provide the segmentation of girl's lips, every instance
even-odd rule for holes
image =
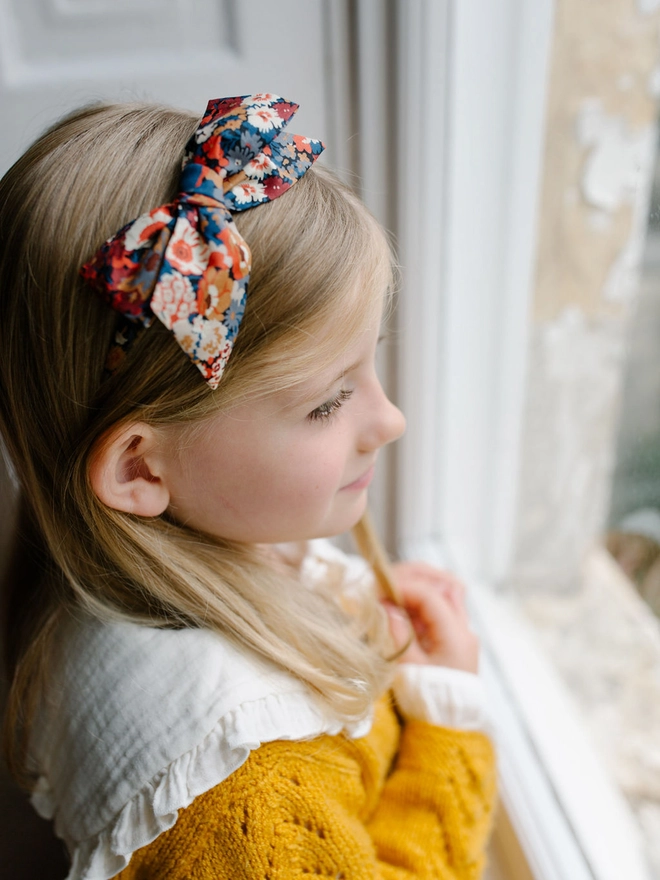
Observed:
[[[375,465],[372,465],[363,475],[353,482],[343,487],[342,490],[361,490],[368,487],[373,478],[375,470]]]

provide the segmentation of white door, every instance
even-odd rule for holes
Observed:
[[[202,112],[209,98],[269,91],[301,104],[294,129],[329,142],[327,93],[324,74],[326,50],[323,0],[168,0],[0,0],[0,175],[44,128],[73,107],[99,100],[153,100]]]

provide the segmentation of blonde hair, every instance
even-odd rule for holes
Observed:
[[[390,646],[382,616],[373,601],[351,622],[325,595],[305,590],[294,576],[267,565],[252,547],[199,534],[165,516],[148,520],[102,506],[90,488],[87,468],[90,450],[109,427],[136,418],[157,426],[198,421],[242,399],[279,390],[325,368],[375,315],[391,273],[390,253],[382,231],[357,199],[328,172],[315,167],[278,200],[234,216],[254,255],[246,312],[233,353],[218,390],[212,393],[159,321],[138,337],[121,368],[110,379],[103,379],[104,361],[116,326],[116,314],[82,282],[77,271],[107,237],[142,213],[171,200],[176,194],[183,147],[199,121],[195,116],[163,107],[135,105],[90,106],[68,117],[46,132],[0,181],[0,427],[21,485],[21,517],[9,579],[13,595],[7,628],[13,680],[6,722],[10,762],[16,774],[23,768],[31,712],[44,685],[44,673],[60,616],[80,606],[98,617],[126,619],[153,626],[202,626],[223,632],[300,677],[345,720],[360,717],[387,683],[391,664],[383,657]]]

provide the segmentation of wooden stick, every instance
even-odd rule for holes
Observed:
[[[361,554],[372,567],[379,587],[384,597],[399,605],[403,604],[401,595],[392,575],[390,561],[374,528],[368,508],[352,530],[353,537]]]

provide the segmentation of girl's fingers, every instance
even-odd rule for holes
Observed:
[[[461,580],[449,572],[443,571],[425,563],[417,562],[412,563],[404,562],[393,565],[394,575],[398,585],[403,592],[407,584],[424,584],[439,590],[446,594],[457,607],[464,608],[464,601],[465,587]]]
[[[460,580],[454,578],[447,588],[446,593],[448,599],[452,604],[457,612],[467,618],[467,611],[465,599],[465,588],[463,584]]]
[[[423,617],[428,616],[426,612],[431,609],[443,617],[462,608],[461,595],[457,587],[448,580],[442,583],[430,582],[427,578],[415,577],[409,577],[401,580],[398,584],[406,609]]]
[[[398,658],[400,662],[408,662],[422,664],[426,664],[430,662],[429,658],[416,642],[414,629],[410,620],[405,611],[385,600],[382,604],[388,616],[390,630],[395,646],[395,651],[400,651],[408,646],[402,655]]]
[[[397,583],[402,597],[403,605],[408,613],[416,638],[414,651],[425,658],[424,662],[439,664],[476,672],[478,664],[478,640],[471,628],[466,609],[463,584],[452,575],[422,564],[404,563],[396,567]],[[411,660],[412,653],[405,652],[403,659],[410,662],[422,662],[418,660]]]

